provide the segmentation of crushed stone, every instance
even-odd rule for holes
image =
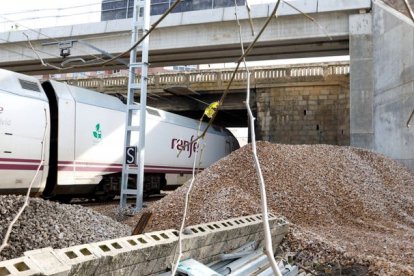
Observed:
[[[9,241],[9,246],[4,249],[0,254],[0,261],[14,258],[22,256],[25,251],[47,247],[58,248],[63,248],[80,244],[95,242],[130,235],[131,229],[129,226],[122,224],[92,210],[78,205],[70,205],[44,200],[40,198],[31,198],[28,205],[17,222],[13,227]],[[0,195],[0,242],[2,242],[8,226],[24,202],[24,196],[8,195]]]
[[[259,142],[257,146],[267,191],[269,211],[286,218],[291,224],[291,231],[280,247],[286,252],[293,252],[297,261],[307,266],[318,264],[360,264],[368,267],[371,274],[414,275],[414,174],[404,166],[382,155],[361,149],[328,145],[285,145]],[[252,214],[260,213],[260,195],[250,146],[248,145],[227,156],[197,175],[191,195],[186,225],[203,223]],[[188,183],[149,207],[153,214],[145,232],[172,228],[179,229],[184,205],[184,195],[188,188]],[[126,223],[134,226],[140,215],[129,219]]]

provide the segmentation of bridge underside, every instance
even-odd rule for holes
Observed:
[[[349,55],[349,37],[337,37],[329,40],[325,37],[317,39],[297,40],[285,41],[277,43],[273,42],[258,42],[248,56],[248,61],[254,61],[278,59],[317,57]],[[241,54],[240,45],[236,44],[230,45],[219,45],[215,48],[211,46],[201,47],[192,47],[176,49],[152,50],[149,54],[151,67],[158,67],[178,65],[208,64],[230,62],[237,62]],[[32,60],[9,62],[0,62],[0,67],[11,71],[34,75],[68,72],[77,72],[107,70],[118,69],[126,69],[126,66],[116,61],[103,65],[91,66],[70,69],[62,71],[57,70],[54,68],[40,65],[40,61],[36,59]],[[45,60],[50,64],[60,68],[63,61],[67,60],[59,57]],[[89,55],[85,56],[79,56],[87,63],[89,62],[94,63],[95,57]],[[125,62],[128,62],[129,56],[123,58]],[[97,54],[96,57],[105,58],[104,56]],[[245,44],[245,49],[250,45]],[[137,59],[141,59],[139,53]],[[120,53],[112,53],[115,55]]]
[[[149,97],[147,104],[150,106],[191,118],[199,120],[203,114],[206,107],[213,102],[217,101],[220,99],[222,91],[197,91],[196,94],[188,95],[190,94],[181,95],[166,93],[157,97]],[[246,96],[245,91],[237,90],[231,90],[217,116],[214,124],[225,127],[247,127],[247,112],[244,103]]]

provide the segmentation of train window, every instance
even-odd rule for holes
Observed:
[[[39,92],[40,92],[40,88],[38,84],[38,83],[30,81],[19,79],[20,84],[23,89],[28,90]]]

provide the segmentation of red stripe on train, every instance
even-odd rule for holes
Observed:
[[[30,165],[12,164],[0,164],[0,170],[31,170],[35,171],[37,170],[39,166],[37,165]],[[40,170],[43,170],[43,166],[41,166]]]

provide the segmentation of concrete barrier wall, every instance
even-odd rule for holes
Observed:
[[[148,275],[164,272],[169,268],[178,254],[178,231],[171,229],[161,231],[126,237],[94,243],[81,245],[60,249],[46,248],[25,252],[23,257],[0,262],[0,276],[15,275],[23,276],[32,275],[54,275],[58,276],[77,275]],[[186,234],[183,239],[183,259],[193,258],[204,263],[216,260],[219,254],[234,250],[251,241],[256,241],[263,247],[264,234],[262,230],[262,224],[261,215],[254,215],[192,226],[187,227]],[[288,231],[288,223],[284,220],[271,215],[269,219],[273,240],[274,249],[281,241]]]
[[[407,122],[414,108],[414,24],[412,20],[379,1],[374,1],[372,14],[373,18],[373,29],[374,37],[373,41],[374,69],[374,129],[375,133],[374,144],[375,150],[401,162],[414,170],[414,121],[410,122],[413,126],[407,128]]]

